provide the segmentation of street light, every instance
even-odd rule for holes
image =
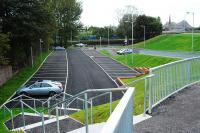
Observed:
[[[100,38],[100,49],[101,47],[101,36]]]
[[[132,65],[133,63],[133,42],[134,44],[133,39],[133,34],[134,30],[133,29],[134,27],[133,22],[134,24],[133,19],[133,13],[132,16],[132,21],[124,21],[127,22],[131,22],[132,26]]]
[[[146,30],[145,32],[146,28],[145,25],[141,25],[141,28],[142,26],[144,30],[143,34],[144,32],[144,49],[146,44],[145,43],[146,38],[145,40],[146,37],[145,36]]]
[[[42,62],[42,48],[41,44],[43,43],[42,39],[38,40],[40,41],[40,59]]]
[[[110,42],[109,41],[109,26],[108,29],[108,47]]]
[[[193,52],[194,44],[194,12],[185,12],[188,14],[192,13],[191,14],[193,15],[193,20],[192,33],[192,50]]]

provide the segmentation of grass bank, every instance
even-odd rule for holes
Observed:
[[[15,75],[13,77],[0,87],[0,105],[2,105],[16,90],[18,88],[35,72],[38,68],[44,59],[48,56],[50,52],[46,52],[42,53],[42,61],[39,55],[34,61],[34,67],[28,66],[19,70],[19,72]]]
[[[146,40],[146,44],[145,47],[143,42],[138,43],[133,46],[136,48],[141,48],[153,50],[170,51],[186,51],[191,52],[192,50],[192,34],[190,33],[187,33],[183,34],[168,34],[162,35],[152,38],[148,40]],[[195,33],[194,36],[194,51],[200,51],[200,35],[199,33]]]

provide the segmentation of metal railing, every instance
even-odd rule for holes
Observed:
[[[24,109],[25,107],[29,109],[42,118],[42,121],[44,121],[44,115],[43,111],[42,113],[38,111],[37,110],[36,101],[42,104],[43,106],[43,102],[41,101],[28,96],[24,95],[20,95],[8,101],[3,104],[4,116],[4,122],[6,122],[6,118],[7,114],[6,112],[9,112],[11,117],[11,122],[12,128],[10,129],[15,129],[15,126],[13,118],[13,111],[11,110],[15,109],[18,104],[20,104],[22,119],[23,125],[24,130],[26,126],[25,112]],[[33,107],[32,107],[26,103],[25,104],[24,100],[32,100],[33,102]],[[42,132],[44,132],[45,128],[44,128],[42,128]],[[13,105],[10,107],[6,107],[11,105],[9,105],[9,104]],[[44,123],[42,123],[42,126],[44,127]],[[43,110],[44,108],[42,105]],[[25,99],[22,98],[27,98]]]
[[[102,133],[132,133],[133,131],[133,96],[134,88],[129,88],[124,95],[115,109],[112,114],[107,121],[101,132]]]
[[[178,61],[177,61],[163,65],[156,67],[150,69],[150,75],[154,75],[151,79],[150,77],[149,86],[149,92],[147,93],[149,96],[149,113],[153,112],[152,111],[153,106],[154,107],[172,95],[183,89],[188,86],[200,81],[200,57],[195,57],[193,58],[186,59]]]
[[[64,104],[68,104],[69,103],[75,99],[79,98],[83,96],[84,96],[84,103],[85,119],[85,129],[86,133],[90,132],[89,131],[88,127],[89,123],[89,108],[88,104],[90,104],[91,110],[91,124],[93,120],[92,119],[92,110],[93,102],[91,102],[95,99],[109,94],[110,98],[110,99],[109,103],[110,102],[109,106],[110,116],[112,112],[112,93],[114,92],[121,91],[125,91],[129,88],[113,88],[111,89],[92,89],[86,90],[75,95],[69,98],[59,102],[55,104],[44,110],[44,111],[47,110],[56,109],[57,126],[57,133],[60,133],[59,120],[58,107]],[[93,93],[91,92],[97,92],[102,93],[102,94],[89,98],[88,95],[89,93]]]

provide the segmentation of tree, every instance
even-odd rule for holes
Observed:
[[[143,38],[144,34],[143,27],[141,26],[145,26],[146,32],[145,30],[145,35],[147,39],[161,34],[162,32],[162,24],[160,18],[161,17],[156,18],[149,16],[143,15],[141,15],[137,17],[134,28],[135,33],[134,36],[136,39],[141,40]]]
[[[35,52],[35,54],[37,54],[39,50],[39,40],[41,37],[44,41],[44,48],[46,44],[47,46],[46,39],[47,41],[50,37],[53,31],[54,25],[54,17],[51,11],[45,3],[45,2],[33,0],[3,0],[0,6],[1,10],[0,19],[2,20],[1,25],[2,23],[2,33],[10,33],[10,45],[11,49],[9,54],[11,59],[12,64],[18,66],[23,66],[29,63],[30,61],[30,47],[32,46]]]

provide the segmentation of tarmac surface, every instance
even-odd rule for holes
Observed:
[[[135,125],[134,132],[139,133],[200,133],[200,83],[196,84],[186,88],[178,93],[172,96],[155,108],[153,109],[152,114],[152,118]]]
[[[120,63],[106,56],[102,55],[97,51],[92,49],[83,49],[84,53],[86,54],[104,70],[112,79],[114,81],[119,77],[131,77],[135,76],[139,74],[140,73],[136,71],[124,65],[123,65]]]
[[[86,55],[79,49],[71,49],[66,52],[68,52],[69,74],[66,92],[70,94],[74,95],[88,89],[99,89],[112,88],[116,88],[117,86],[114,81],[111,80],[97,64],[96,64]],[[105,103],[109,101],[109,95],[108,95],[101,98],[94,100],[94,104],[97,105]],[[113,100],[118,99],[119,99],[122,97],[122,93],[120,92],[116,93],[113,93]],[[97,95],[101,93],[90,93],[88,97],[90,97],[89,98]]]

